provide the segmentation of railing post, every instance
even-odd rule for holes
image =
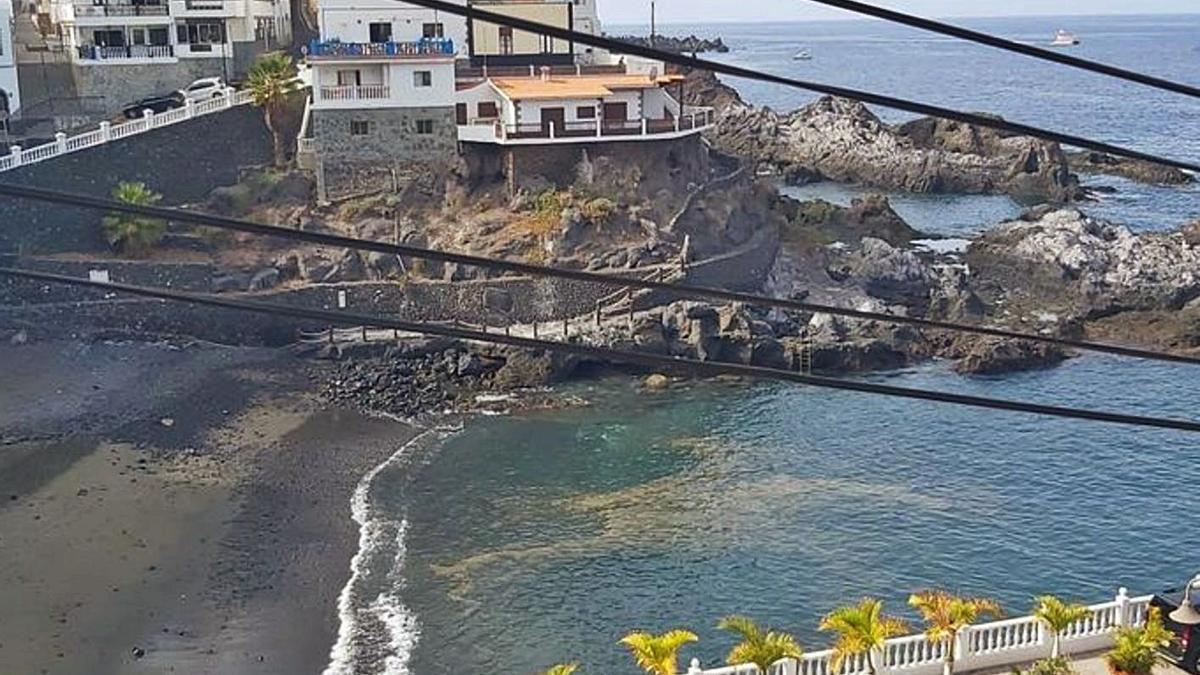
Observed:
[[[66,154],[67,150],[67,135],[63,132],[59,131],[55,135],[56,150],[57,154]]]
[[[955,663],[961,665],[964,671],[971,669],[970,661],[970,656],[968,648],[971,627],[967,626],[959,630],[955,635],[953,643],[947,647],[952,650]]]
[[[12,162],[12,167],[20,166],[22,162],[22,147],[18,145],[12,145],[10,148],[10,153],[13,159]]]
[[[187,98],[189,99],[185,99],[184,106],[185,113],[184,114],[185,119],[191,119],[195,117],[195,105],[193,99]]]
[[[683,115],[683,111],[681,107],[680,114],[676,116],[675,121],[675,131],[678,132],[682,130],[681,122]]]
[[[1116,606],[1114,620],[1117,627],[1129,625],[1131,623],[1129,619],[1129,609],[1130,601],[1126,587],[1120,587],[1115,598]]]
[[[702,675],[703,672],[700,666],[700,662],[698,658],[693,658],[690,662],[688,670],[686,675]]]
[[[152,109],[147,108],[143,110],[143,127],[146,131],[152,129],[154,125],[154,118],[155,114]]]
[[[549,139],[556,139],[556,126],[554,121],[550,121],[548,124],[549,126]]]
[[[235,90],[233,87],[227,87],[224,91],[223,102],[223,107],[228,108],[232,107]]]
[[[99,127],[101,143],[108,143],[111,139],[111,123],[107,121],[103,121],[99,123]]]
[[[648,134],[648,118],[643,117],[641,121],[641,135],[644,136]]]

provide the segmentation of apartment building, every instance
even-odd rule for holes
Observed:
[[[53,0],[51,16],[71,63],[80,97],[103,97],[110,110],[132,100],[177,89],[200,77],[219,76],[229,80],[244,76],[258,53],[291,46],[290,0]]]

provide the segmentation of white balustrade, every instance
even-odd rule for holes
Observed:
[[[224,96],[195,103],[189,101],[185,106],[157,114],[147,111],[142,118],[115,125],[106,121],[100,122],[97,129],[73,136],[57,135],[54,141],[23,150],[18,146],[12,146],[8,155],[0,156],[0,173],[22,166],[39,162],[145,132],[151,129],[173,125],[201,115],[224,110],[229,107],[243,105],[253,101],[250,91],[235,91],[229,88]]]
[[[1049,656],[1053,636],[1034,616],[1023,616],[968,627],[959,632],[955,670],[962,671],[1018,666]],[[1130,598],[1123,587],[1113,601],[1088,606],[1089,615],[1062,631],[1061,638],[1062,652],[1066,655],[1098,651],[1110,647],[1116,630],[1125,625],[1139,625],[1145,621],[1152,595]],[[940,675],[948,644],[930,642],[923,633],[890,639],[874,658],[880,675]],[[768,675],[863,675],[869,671],[866,655],[846,658],[837,671],[832,668],[832,650],[805,653],[799,661],[776,664]],[[746,675],[759,672],[753,665],[702,670],[696,660],[687,675]]]

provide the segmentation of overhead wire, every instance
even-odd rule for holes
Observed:
[[[111,199],[32,187],[0,183],[0,196],[46,202],[182,222],[262,236],[269,236],[327,246],[398,255],[534,276],[557,278],[628,288],[667,292],[681,298],[735,302],[792,311],[809,312],[937,330],[969,333],[1007,339],[1023,340],[1061,347],[1157,361],[1193,365],[1200,364],[1199,357],[1021,331],[862,310],[715,288],[551,267],[516,261],[480,256],[289,228],[170,207],[130,204]]]
[[[1190,432],[1200,432],[1200,422],[1187,420],[1120,413],[1084,408],[1058,406],[880,384],[872,382],[808,375],[788,370],[657,355],[568,342],[561,342],[368,315],[307,308],[255,301],[234,299],[109,282],[102,282],[56,274],[0,267],[0,276],[119,292],[143,297],[313,321],[328,325],[366,326],[537,350],[542,350],[619,363],[682,371],[695,376],[731,375],[788,382],[821,388],[957,405],[984,409],[1028,413],[1052,417]]]
[[[1125,158],[1140,160],[1193,172],[1200,172],[1200,163],[1173,159],[1075,135],[993,117],[871,92],[777,75],[757,70],[643,46],[481,9],[472,5],[462,5],[442,0],[397,0],[405,3],[469,18],[473,21],[483,21],[615,52],[642,57],[689,68],[693,68],[736,77],[770,83],[863,102],[903,111],[955,121],[1014,134],[1028,136]]]
[[[987,33],[854,0],[806,0],[811,2],[951,37],[1016,53],[1082,70],[1200,99],[1200,87],[1195,86],[1071,55],[1064,52],[1012,40]]]

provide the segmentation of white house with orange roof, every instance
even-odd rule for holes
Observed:
[[[669,139],[697,133],[713,125],[712,109],[690,108],[680,104],[683,77],[678,75],[615,73],[554,75],[544,69],[539,75],[528,77],[494,77],[459,90],[456,103],[459,140],[465,142],[523,145]]]
[[[14,16],[12,0],[0,0],[0,128],[4,125],[10,116],[14,116],[20,108],[20,95],[15,54],[14,33],[16,17]]]

